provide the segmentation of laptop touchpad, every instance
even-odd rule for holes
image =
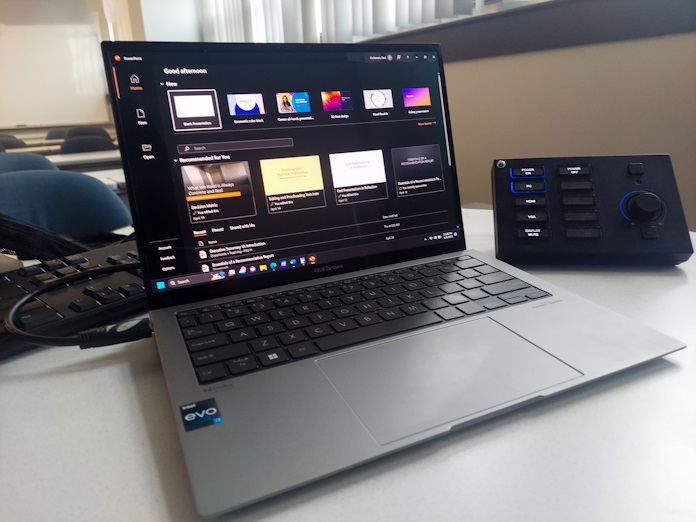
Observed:
[[[320,360],[317,364],[379,443],[386,444],[431,428],[463,420],[469,416],[583,375],[489,318],[471,321],[341,354]]]

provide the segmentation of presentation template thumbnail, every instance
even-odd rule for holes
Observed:
[[[435,192],[444,191],[444,182],[441,159],[440,148],[437,144],[399,148],[392,149],[392,156],[396,181],[398,197],[412,196]]]
[[[311,112],[309,100],[309,96],[307,92],[282,92],[280,93],[276,93],[276,100],[279,113],[302,113]]]
[[[263,97],[260,93],[253,93],[249,94],[228,94],[227,97],[230,115],[257,115],[265,114],[265,110],[264,106]]]
[[[364,101],[366,109],[381,109],[392,108],[394,107],[393,102],[392,91],[389,89],[377,89],[373,90],[363,90]]]
[[[309,156],[267,159],[260,160],[262,177],[269,213],[303,210],[326,206],[323,181],[319,156]]]
[[[351,91],[322,91],[321,95],[322,97],[322,103],[324,111],[338,111],[353,110],[353,104]]]
[[[216,92],[214,89],[191,89],[189,90],[171,90],[167,92],[168,96],[173,127],[175,131],[191,131],[214,130],[222,128]]]
[[[417,107],[430,106],[431,102],[429,88],[402,88],[404,105],[406,107]]]
[[[252,216],[256,215],[256,208],[253,196],[249,165],[247,161],[237,162],[181,166],[181,172],[189,214],[190,222],[194,223]]]
[[[384,160],[382,150],[370,150],[353,152],[330,154],[329,157],[333,182],[335,190],[337,204],[355,203],[388,198]]]

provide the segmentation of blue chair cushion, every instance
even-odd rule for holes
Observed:
[[[57,170],[57,167],[49,160],[43,156],[35,153],[25,152],[15,152],[15,153],[0,154],[0,173],[12,172],[26,170]]]
[[[132,223],[130,211],[113,190],[97,179],[81,173],[56,170],[27,170],[0,175],[0,212],[59,234],[81,240],[102,236]]]

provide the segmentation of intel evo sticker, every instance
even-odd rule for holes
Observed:
[[[179,408],[182,416],[184,427],[187,432],[215,424],[221,423],[223,419],[218,409],[215,399],[212,398],[201,401],[184,405]]]

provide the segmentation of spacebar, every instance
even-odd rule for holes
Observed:
[[[424,313],[360,328],[347,332],[318,339],[315,341],[320,350],[327,351],[352,345],[386,336],[391,335],[442,322],[441,318],[432,312]]]

